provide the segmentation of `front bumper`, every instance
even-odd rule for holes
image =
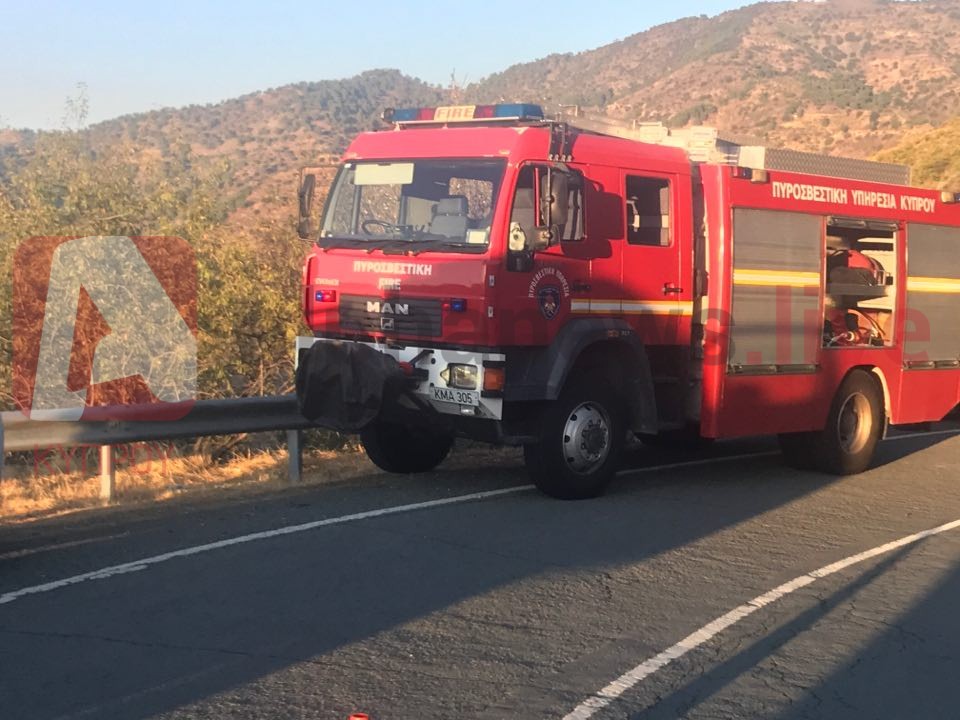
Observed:
[[[421,411],[430,407],[439,414],[483,420],[501,421],[503,417],[503,399],[483,392],[485,365],[497,363],[502,367],[507,357],[502,354],[408,346],[398,347],[366,342],[359,343],[390,357],[400,363],[412,363],[415,374],[407,379],[404,393],[396,397],[395,402],[408,410]],[[440,374],[451,364],[468,364],[478,368],[478,388],[475,392],[479,404],[464,404],[438,400],[434,392],[435,388],[446,389],[447,385]],[[311,337],[299,336],[296,341],[296,360],[298,364],[302,353],[320,342],[344,342]]]

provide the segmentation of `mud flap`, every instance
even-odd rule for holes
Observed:
[[[301,358],[296,377],[296,389],[300,411],[308,420],[337,431],[358,432],[376,419],[385,405],[395,399],[404,387],[405,377],[396,360],[363,344],[351,342],[323,342],[315,342]]]

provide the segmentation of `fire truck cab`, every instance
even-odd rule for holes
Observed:
[[[300,191],[301,235],[314,241],[303,270],[303,314],[314,336],[297,339],[297,391],[303,414],[323,426],[358,433],[371,459],[384,470],[403,473],[430,470],[445,458],[456,436],[524,447],[528,470],[539,488],[558,498],[585,498],[604,491],[628,437],[717,438],[776,433],[789,463],[841,474],[864,471],[888,424],[939,420],[960,402],[960,206],[955,195],[911,188],[903,167],[734,144],[705,127],[679,133],[652,124],[620,128],[582,117],[548,120],[535,104],[396,109],[384,114],[391,129],[358,135],[344,155],[317,229],[309,227],[314,178],[305,174]]]

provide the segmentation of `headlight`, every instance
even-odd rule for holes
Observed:
[[[440,377],[444,380],[448,387],[471,390],[475,390],[478,385],[478,378],[479,374],[477,366],[464,364],[450,364],[440,373]]]

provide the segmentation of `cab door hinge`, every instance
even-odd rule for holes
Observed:
[[[707,271],[702,269],[696,269],[694,275],[694,297],[703,297],[708,294],[709,286],[709,276]]]
[[[558,162],[567,163],[573,160],[572,154],[573,132],[570,126],[564,122],[554,122],[550,124],[550,140],[549,155],[548,159],[553,162]]]

